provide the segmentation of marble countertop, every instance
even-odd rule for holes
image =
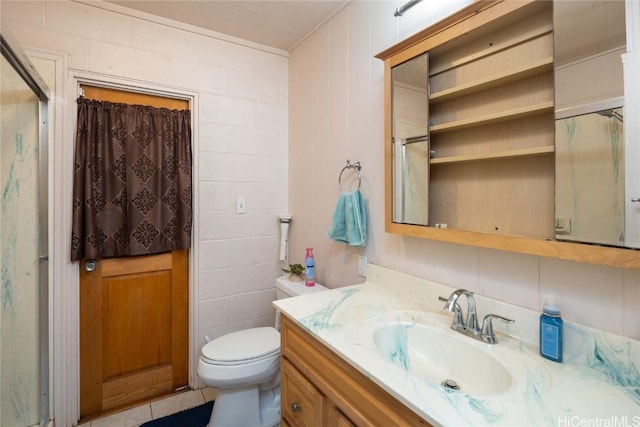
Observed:
[[[537,347],[513,337],[498,333],[499,342],[493,346],[466,337],[450,329],[451,315],[420,304],[420,298],[410,298],[373,283],[368,283],[336,289],[325,292],[274,301],[274,306],[357,369],[430,423],[434,425],[485,425],[508,426],[539,425],[560,426],[640,426],[640,374],[637,369],[640,361],[630,362],[624,358],[637,357],[636,348],[630,350],[623,345],[604,345],[590,338],[596,345],[583,351],[593,353],[582,357],[572,357],[572,362],[562,364],[549,361],[539,356]],[[420,323],[428,324],[456,337],[449,338],[468,340],[470,346],[489,353],[507,368],[513,379],[505,391],[491,393],[491,377],[482,377],[488,391],[480,394],[464,393],[464,387],[459,391],[449,390],[436,383],[424,380],[408,372],[406,366],[393,362],[371,344],[371,334],[376,322],[382,324],[395,316],[407,316]],[[584,360],[595,360],[596,367]],[[473,367],[474,360],[468,360],[469,366]]]

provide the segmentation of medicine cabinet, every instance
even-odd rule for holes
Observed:
[[[460,11],[375,56],[385,62],[385,228],[387,232],[442,241],[640,270],[640,251],[597,245],[560,241],[556,238],[555,191],[556,157],[554,91],[554,44],[553,1],[476,1]]]

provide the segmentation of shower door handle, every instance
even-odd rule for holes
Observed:
[[[98,262],[94,259],[89,259],[91,260],[86,260],[84,265],[85,269],[87,272],[91,272],[95,270],[97,266]]]

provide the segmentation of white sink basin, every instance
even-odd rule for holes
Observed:
[[[480,342],[453,331],[449,328],[451,320],[446,317],[413,312],[397,312],[375,317],[366,321],[361,328],[361,342],[365,345],[372,345],[379,355],[411,376],[436,384],[448,383],[442,387],[450,389],[458,385],[460,392],[478,396],[502,394],[511,388],[514,382],[512,374],[505,364],[505,360],[495,353],[499,344],[491,345]]]
[[[489,354],[473,346],[470,338],[459,335],[468,342],[446,334],[435,328],[420,324],[399,323],[382,327],[376,330],[373,335],[374,344],[383,356],[411,374],[431,382],[440,383],[447,381],[449,386],[457,385],[461,391],[476,395],[501,394],[512,386],[512,378],[505,366]]]

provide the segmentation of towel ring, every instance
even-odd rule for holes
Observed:
[[[362,167],[359,161],[353,164],[352,165],[348,159],[345,167],[343,167],[339,175],[338,182],[338,189],[342,192],[344,192],[341,185],[342,185],[342,177],[345,170],[350,169],[355,169],[356,173],[357,173],[358,183],[356,190],[359,190],[361,185],[361,176],[360,171]]]

